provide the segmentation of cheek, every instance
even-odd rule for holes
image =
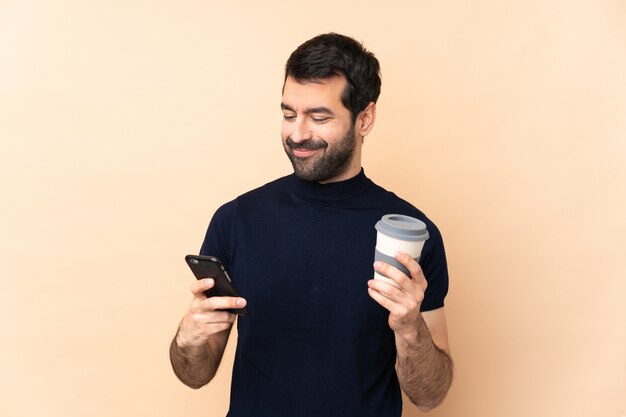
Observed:
[[[284,141],[289,135],[290,137],[292,130],[289,124],[284,122],[283,121],[281,128],[281,136]]]
[[[333,141],[341,139],[346,134],[347,130],[344,129],[344,127],[338,124],[328,124],[320,126],[317,130],[319,136],[328,140]]]

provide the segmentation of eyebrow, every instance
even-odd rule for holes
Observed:
[[[317,106],[319,107],[314,107],[306,109],[304,112],[305,115],[314,114],[325,114],[329,115],[334,116],[334,114],[329,108],[322,106]],[[290,106],[284,103],[281,103],[281,109],[290,111],[295,112],[295,110]]]

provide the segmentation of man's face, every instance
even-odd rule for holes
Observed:
[[[281,106],[284,116],[281,133],[284,148],[293,166],[296,175],[305,180],[321,182],[330,182],[350,178],[360,172],[360,147],[357,142],[350,112],[341,102],[341,94],[346,85],[346,78],[337,76],[316,82],[298,83],[289,76],[285,83]]]

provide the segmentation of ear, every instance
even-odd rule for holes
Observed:
[[[376,117],[376,105],[374,102],[370,102],[366,108],[358,115],[356,123],[356,127],[357,131],[360,136],[365,137],[371,130],[373,128]]]

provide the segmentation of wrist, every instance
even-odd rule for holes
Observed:
[[[176,346],[180,349],[191,349],[199,347],[202,344],[194,343],[193,339],[189,338],[189,336],[185,330],[184,325],[184,318],[178,327],[177,332],[175,336],[175,340]]]
[[[181,331],[180,326],[175,336],[175,342],[177,347],[182,349],[187,347],[188,345]]]
[[[431,345],[433,342],[429,331],[420,313],[414,324],[395,331],[396,346],[402,350],[408,350],[419,349],[426,345]]]
[[[411,326],[406,328],[395,331],[395,337],[398,342],[409,343],[413,344],[417,342],[419,334],[415,326]]]

